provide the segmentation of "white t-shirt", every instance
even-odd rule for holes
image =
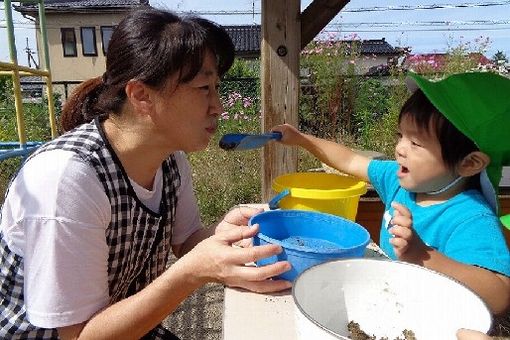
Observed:
[[[0,228],[10,249],[24,259],[24,295],[28,320],[37,327],[52,328],[66,326],[86,321],[96,312],[109,303],[107,263],[109,250],[106,242],[105,231],[110,222],[111,216],[110,202],[94,170],[73,152],[61,150],[53,150],[41,153],[27,162],[22,168],[10,188],[2,209]],[[191,169],[184,153],[179,151],[175,155],[181,178],[181,185],[178,191],[178,201],[172,239],[172,245],[181,244],[192,234],[201,228],[200,216],[192,186]],[[162,189],[162,169],[155,176],[153,190],[148,190],[131,181],[134,190],[141,202],[154,212],[158,212]]]

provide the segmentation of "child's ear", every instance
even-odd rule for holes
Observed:
[[[130,80],[126,85],[125,90],[127,99],[133,107],[135,112],[146,115],[150,114],[153,105],[152,100],[150,93],[151,89],[150,89],[143,83],[137,80]]]
[[[457,167],[457,171],[459,175],[465,177],[469,177],[477,174],[481,172],[489,165],[490,161],[490,157],[486,154],[480,151],[474,151],[465,156],[464,158]]]

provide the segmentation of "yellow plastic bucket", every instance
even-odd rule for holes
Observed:
[[[292,209],[324,212],[344,217],[350,220],[354,221],[357,213],[359,200],[360,196],[367,192],[367,188],[365,182],[353,177],[329,173],[313,172],[305,172],[303,173],[293,173],[280,176],[274,179],[272,186],[273,190],[278,194],[269,202],[270,208]]]

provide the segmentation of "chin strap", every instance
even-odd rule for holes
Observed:
[[[463,177],[461,176],[459,176],[451,182],[442,188],[438,190],[429,192],[426,192],[426,194],[431,195],[437,195],[442,193],[450,189],[451,188],[463,179]]]

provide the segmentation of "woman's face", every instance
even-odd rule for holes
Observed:
[[[209,52],[205,56],[201,71],[190,82],[176,85],[175,77],[171,78],[166,86],[158,92],[153,119],[157,143],[165,143],[170,150],[182,150],[188,152],[201,150],[205,149],[216,131],[218,119],[223,110],[218,91],[219,80],[215,55]]]
[[[401,121],[399,128],[399,140],[395,149],[395,157],[400,167],[397,174],[401,186],[410,191],[420,193],[432,192],[443,188],[456,178],[456,174],[445,163],[442,158],[441,147],[438,139],[434,133],[426,131],[420,130],[410,116],[406,114]]]

